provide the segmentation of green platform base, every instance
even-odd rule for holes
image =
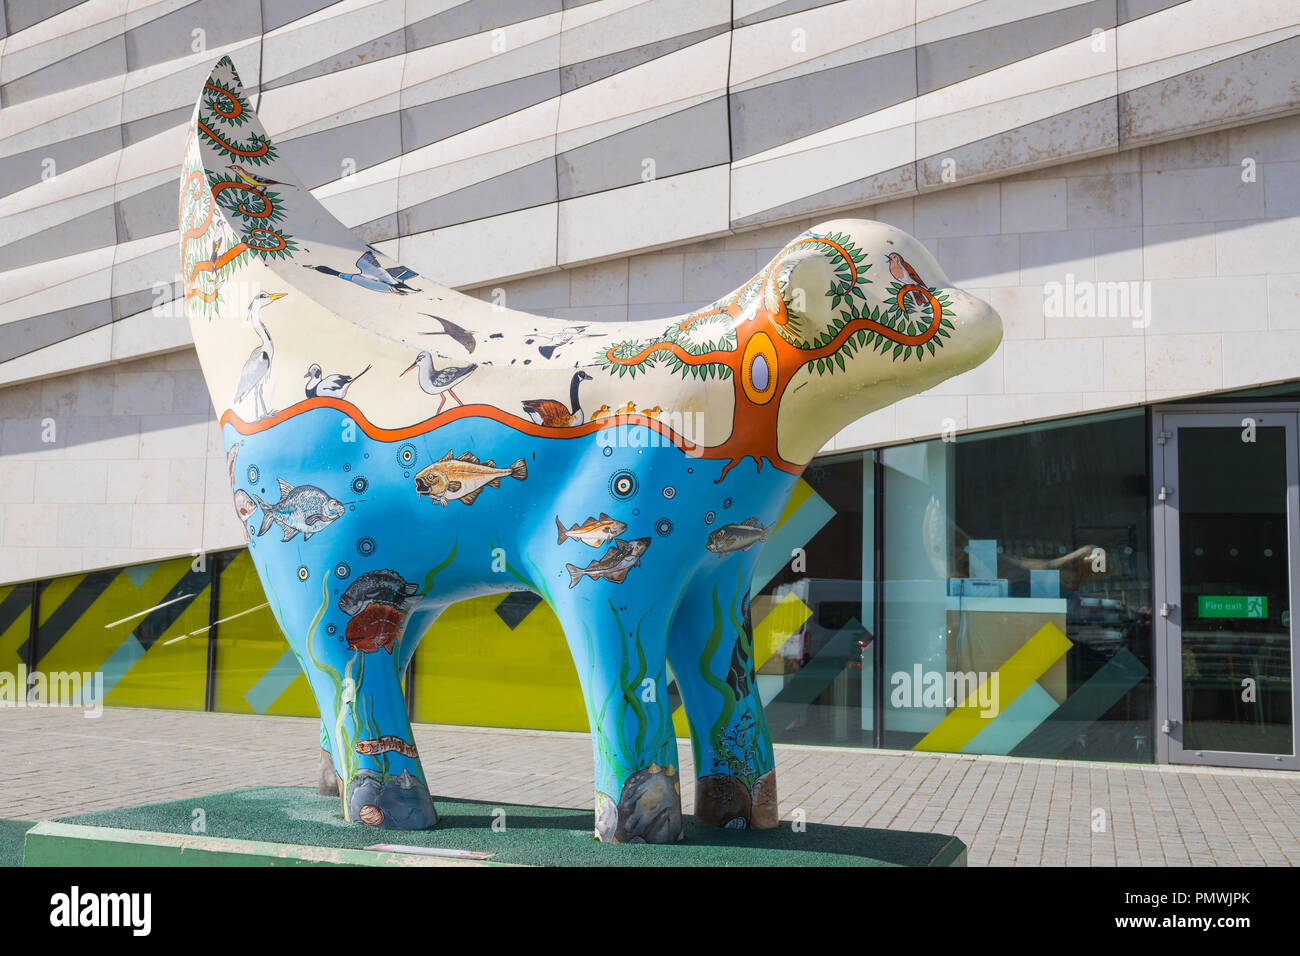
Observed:
[[[16,821],[0,819],[0,866],[17,866],[22,865],[24,836],[28,830],[37,824],[26,821]]]
[[[400,831],[366,828],[344,822],[337,798],[320,797],[307,787],[246,788],[189,799],[77,815],[37,825],[25,834],[24,865],[110,866],[151,865],[401,865],[720,866],[965,866],[967,848],[956,838],[939,834],[809,824],[798,833],[787,820],[771,831],[729,831],[697,826],[691,816],[685,819],[685,840],[670,846],[600,844],[592,838],[592,812],[571,809],[508,805],[434,798],[442,819],[438,827],[424,831]],[[397,845],[387,850],[367,849],[379,844]],[[204,833],[192,832],[201,819]],[[447,855],[457,851],[477,858]]]

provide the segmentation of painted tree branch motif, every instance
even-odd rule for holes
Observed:
[[[187,160],[182,172],[181,228],[187,308],[209,320],[221,310],[220,284],[240,266],[244,255],[279,258],[291,256],[298,249],[295,240],[282,229],[286,213],[279,194],[267,187],[282,184],[261,175],[255,170],[272,164],[278,157],[276,147],[265,133],[252,128],[242,140],[237,135],[253,115],[242,90],[218,78],[210,76],[197,108],[198,114],[190,137],[197,137],[228,162],[228,173],[203,169],[187,145]],[[218,208],[225,216],[213,216]]]

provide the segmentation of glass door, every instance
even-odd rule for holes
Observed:
[[[1157,719],[1163,757],[1171,762],[1250,767],[1300,769],[1296,748],[1297,703],[1293,683],[1297,647],[1292,621],[1300,530],[1300,501],[1297,497],[1297,413],[1288,409],[1223,411],[1221,406],[1212,411],[1156,412],[1153,417],[1156,566],[1153,621],[1160,686]]]

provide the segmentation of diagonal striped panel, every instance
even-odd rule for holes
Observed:
[[[1086,729],[1097,721],[1131,690],[1149,677],[1150,671],[1128,648],[1121,648],[1108,662],[1063,702],[1009,753],[1019,756],[1053,756],[1063,753]]]
[[[1064,633],[1052,623],[1046,623],[997,669],[999,713],[992,716],[984,716],[977,691],[959,704],[913,748],[919,750],[950,752],[960,751],[982,730],[1001,715],[1001,709],[1009,706],[1073,646]]]
[[[37,666],[45,675],[103,672],[107,704],[203,709],[207,656],[207,641],[193,636],[206,632],[209,614],[208,574],[193,571],[190,558],[159,563],[139,585],[117,569],[51,580],[41,597]]]

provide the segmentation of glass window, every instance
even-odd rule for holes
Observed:
[[[1251,442],[1243,442],[1240,427],[1180,427],[1178,442],[1179,503],[1178,512],[1181,583],[1181,662],[1183,713],[1182,745],[1185,749],[1290,755],[1293,751],[1292,736],[1291,640],[1286,433],[1283,427],[1258,427]]]
[[[751,612],[757,686],[774,741],[857,746],[872,746],[871,592],[874,542],[870,527],[872,456],[868,453],[812,462],[759,559],[754,578]]]
[[[1145,412],[1137,410],[882,450],[884,481],[884,743],[888,748],[1138,761],[1152,761],[1148,496]]]

